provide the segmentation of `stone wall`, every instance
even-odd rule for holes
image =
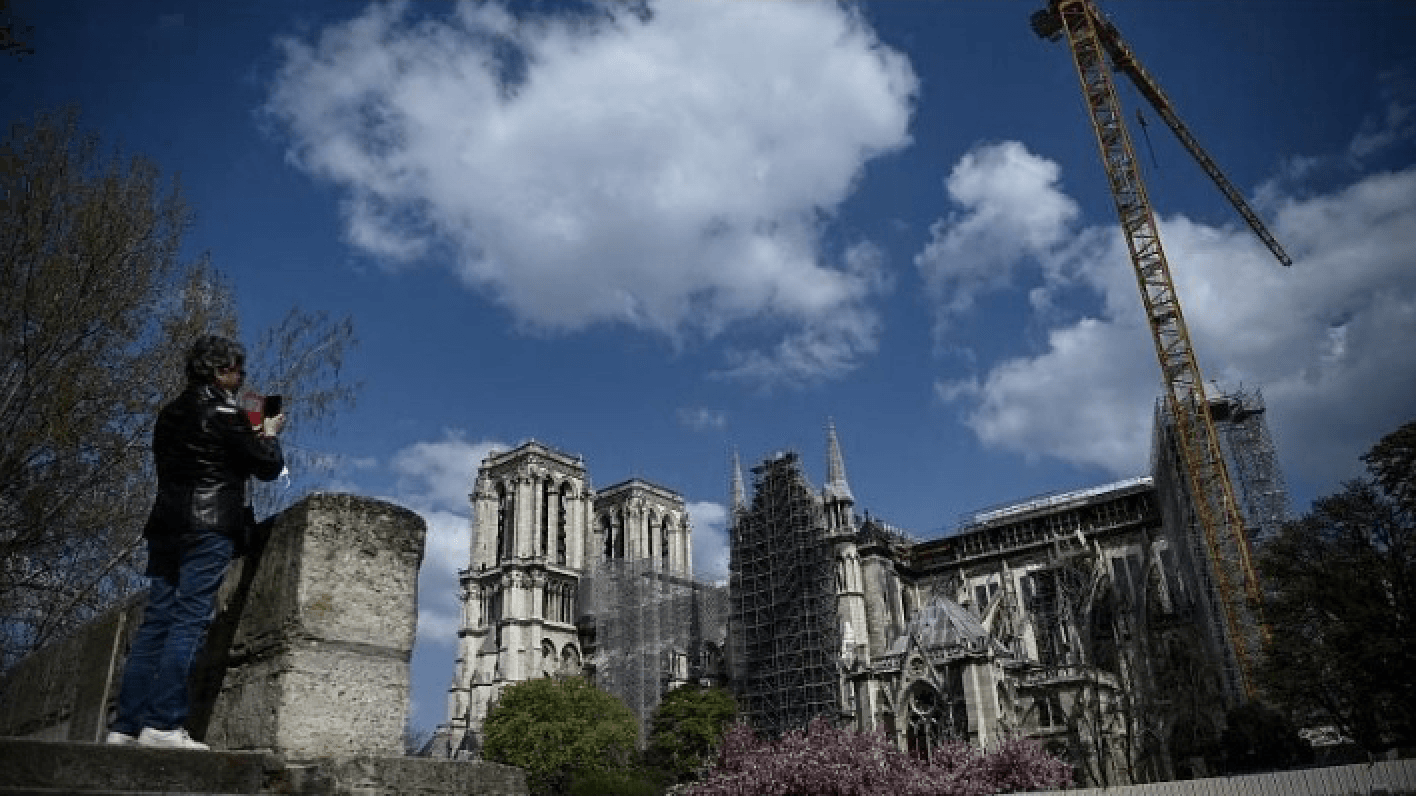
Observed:
[[[95,741],[105,736],[109,704],[116,699],[116,690],[125,652],[141,619],[145,595],[139,594],[125,600],[83,626],[78,631],[19,662],[0,684],[0,735],[52,740]]]
[[[194,673],[191,731],[217,748],[270,750],[289,760],[401,755],[409,692],[409,666],[417,619],[417,574],[423,556],[426,525],[416,513],[390,503],[351,495],[316,493],[282,513],[271,523],[265,548],[232,566],[220,594],[218,613]],[[142,595],[90,623],[77,634],[25,660],[0,687],[0,735],[91,741],[102,738],[131,634],[141,619]]]

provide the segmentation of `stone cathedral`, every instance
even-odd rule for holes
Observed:
[[[440,728],[436,747],[453,757],[477,754],[481,725],[503,686],[536,677],[580,673],[626,702],[644,725],[666,690],[690,681],[730,686],[742,714],[759,732],[780,733],[818,717],[884,734],[909,753],[928,758],[943,740],[965,740],[982,745],[1027,735],[1073,765],[1078,784],[1114,785],[1202,773],[1201,749],[1219,737],[1226,706],[1236,703],[1233,642],[1224,634],[1211,564],[1178,473],[1172,430],[1159,412],[1152,440],[1153,473],[1122,481],[1024,500],[972,514],[947,536],[924,541],[857,510],[834,425],[828,426],[826,479],[819,490],[808,481],[796,453],[777,453],[751,468],[750,490],[735,459],[731,487],[731,566],[727,587],[692,579],[691,527],[681,495],[638,478],[595,491],[582,460],[534,442],[485,458],[475,476],[470,564],[461,574],[463,615],[447,725]],[[1246,532],[1260,540],[1285,520],[1286,494],[1266,426],[1261,395],[1237,393],[1211,402],[1244,509]]]

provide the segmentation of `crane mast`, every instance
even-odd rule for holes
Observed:
[[[1246,700],[1254,698],[1253,663],[1259,656],[1263,626],[1261,596],[1248,537],[1220,445],[1203,382],[1151,206],[1107,62],[1108,55],[1118,71],[1127,75],[1284,266],[1292,261],[1174,112],[1173,107],[1114,27],[1089,0],[1050,0],[1048,8],[1033,15],[1032,26],[1037,35],[1053,40],[1065,34],[1073,58],[1137,281],[1161,368],[1167,406],[1174,421],[1179,451],[1210,562],[1236,671],[1237,686]],[[1235,560],[1230,562],[1224,553],[1231,551]]]

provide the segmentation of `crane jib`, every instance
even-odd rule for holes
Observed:
[[[1283,266],[1291,266],[1293,262],[1276,238],[1179,117],[1172,103],[1137,58],[1114,24],[1086,2],[1097,39],[1110,58],[1115,71],[1125,75],[1187,150],[1256,235]],[[1061,14],[1056,10],[1061,3],[1053,2],[1048,9],[1033,13],[1031,22],[1034,32],[1049,40],[1059,39],[1064,29]]]

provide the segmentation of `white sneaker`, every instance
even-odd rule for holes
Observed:
[[[104,742],[110,745],[118,745],[122,746],[135,745],[138,743],[139,737],[116,731],[109,731]]]
[[[208,745],[191,739],[184,727],[171,730],[158,730],[150,727],[143,729],[137,740],[138,745],[149,747],[170,748],[200,750],[206,751],[210,749]]]

